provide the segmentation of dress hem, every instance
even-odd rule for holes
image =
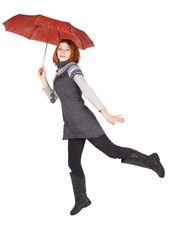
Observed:
[[[101,134],[96,136],[84,137],[63,137],[62,140],[74,139],[78,138],[82,138],[86,139],[91,138],[97,138],[105,134],[105,132],[104,132]]]

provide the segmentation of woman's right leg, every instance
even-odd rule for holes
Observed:
[[[82,138],[77,138],[73,139],[68,139],[68,164],[73,174],[83,178],[84,177],[84,173],[81,164],[81,158],[85,142],[86,139]]]
[[[91,202],[87,196],[86,193],[86,182],[85,177],[81,164],[81,157],[86,139],[82,138],[76,138],[74,139],[69,139],[68,142],[68,163],[70,168],[72,172],[70,174],[71,179],[73,187],[74,194],[75,200],[75,204],[73,208],[70,213],[72,215],[74,215],[78,213],[81,209],[90,205],[92,203]]]

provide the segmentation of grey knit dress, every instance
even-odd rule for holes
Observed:
[[[74,80],[74,77],[76,74],[83,75],[81,70],[76,63],[72,62],[65,61],[63,62],[59,62],[57,65],[58,68],[62,68],[61,72],[56,74],[55,78],[53,82],[53,92],[51,95],[51,102],[54,103],[55,101],[55,92],[60,99],[62,110],[62,114],[64,122],[63,136],[62,140],[77,138],[93,138],[101,136],[105,133],[102,128],[92,111],[85,105],[82,96],[82,92]]]

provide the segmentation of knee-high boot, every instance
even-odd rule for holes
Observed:
[[[132,153],[127,157],[128,158],[122,159],[122,163],[134,164],[132,165],[134,165],[143,167],[148,168],[154,171],[158,174],[159,177],[163,178],[165,176],[165,172],[164,168],[161,163],[159,157],[157,153],[154,153],[148,156],[137,151],[136,151]]]
[[[77,214],[81,209],[90,205],[91,203],[91,202],[87,196],[86,193],[86,188],[85,177],[81,178],[80,177],[75,175],[71,172],[70,175],[72,182],[74,194],[75,200],[75,204],[72,210],[71,210],[70,214],[73,215]]]

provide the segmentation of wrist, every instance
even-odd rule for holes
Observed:
[[[43,79],[42,81],[43,87],[49,86],[48,85],[48,83],[46,79]]]
[[[106,109],[107,108],[102,108],[100,111],[104,117],[108,115],[108,113]]]

